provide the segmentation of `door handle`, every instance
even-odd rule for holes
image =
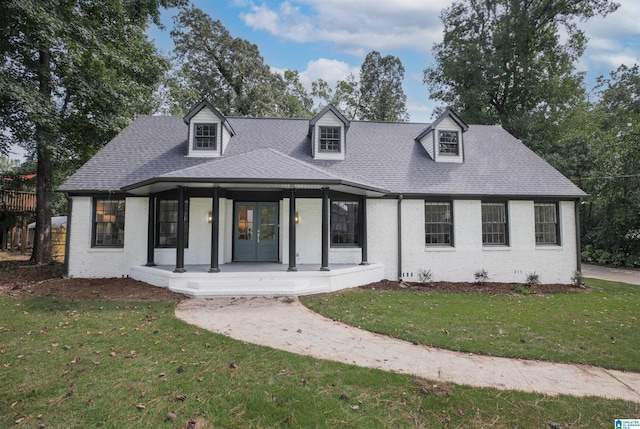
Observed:
[[[257,230],[257,243],[261,242],[260,241],[260,230]]]

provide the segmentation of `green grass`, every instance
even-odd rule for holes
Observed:
[[[420,395],[420,385],[431,387],[432,383],[409,376],[318,360],[241,342],[200,330],[176,319],[173,314],[174,303],[131,303],[107,301],[66,302],[49,298],[16,299],[0,297],[0,427],[99,428],[184,428],[190,419],[197,419],[199,428],[273,428],[277,427],[332,428],[336,427],[367,428],[463,427],[468,428],[542,428],[552,421],[575,428],[611,427],[615,417],[640,417],[640,404],[596,398],[551,397],[535,394],[451,385],[449,395]],[[164,421],[169,411],[177,413],[176,421]],[[344,392],[350,398],[339,399]]]
[[[302,298],[302,302],[310,308],[326,316],[369,330],[446,349],[491,355],[588,364],[625,370],[640,371],[640,335],[638,335],[640,311],[640,286],[587,279],[590,290],[585,292],[521,296],[428,292],[428,286],[422,291],[400,291],[352,290],[334,294]]]

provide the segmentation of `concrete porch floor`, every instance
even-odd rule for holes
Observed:
[[[301,264],[297,266],[298,271],[289,272],[287,264],[273,263],[229,263],[220,265],[220,273],[209,273],[209,265],[187,265],[185,273],[173,273],[175,266],[163,265],[154,267],[134,266],[130,268],[130,277],[192,297],[267,296],[297,296],[318,293],[331,292],[342,289],[355,287],[378,281],[384,278],[384,266],[380,264],[361,265],[341,264],[332,264],[329,271],[319,271],[320,264]]]

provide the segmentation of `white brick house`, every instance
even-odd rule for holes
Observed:
[[[416,280],[419,270],[430,270],[438,281],[473,281],[475,271],[485,269],[493,281],[524,282],[528,273],[538,273],[543,283],[568,283],[580,267],[577,205],[586,194],[499,126],[469,126],[449,110],[431,124],[349,121],[331,105],[310,120],[300,119],[225,117],[205,100],[184,118],[140,116],[59,188],[69,197],[68,248],[68,275],[76,277],[130,276],[196,296],[263,294],[303,294],[355,286],[380,279]]]

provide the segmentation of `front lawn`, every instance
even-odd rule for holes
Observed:
[[[311,309],[328,317],[369,330],[446,349],[491,355],[588,364],[624,370],[640,371],[640,335],[638,335],[640,311],[640,286],[587,279],[588,291],[572,293],[556,293],[540,295],[497,295],[436,292],[425,286],[424,291],[356,289],[333,294],[305,297],[300,300]]]
[[[55,298],[25,298],[3,296],[0,303],[0,428],[35,428],[99,427],[110,428],[262,428],[290,427],[319,428],[419,428],[544,428],[554,421],[562,427],[581,428],[611,428],[615,417],[640,418],[640,404],[598,398],[548,397],[543,395],[441,384],[408,376],[318,360],[241,342],[201,330],[177,320],[173,313],[176,302],[66,301]],[[351,298],[368,296],[369,291],[352,292]]]

